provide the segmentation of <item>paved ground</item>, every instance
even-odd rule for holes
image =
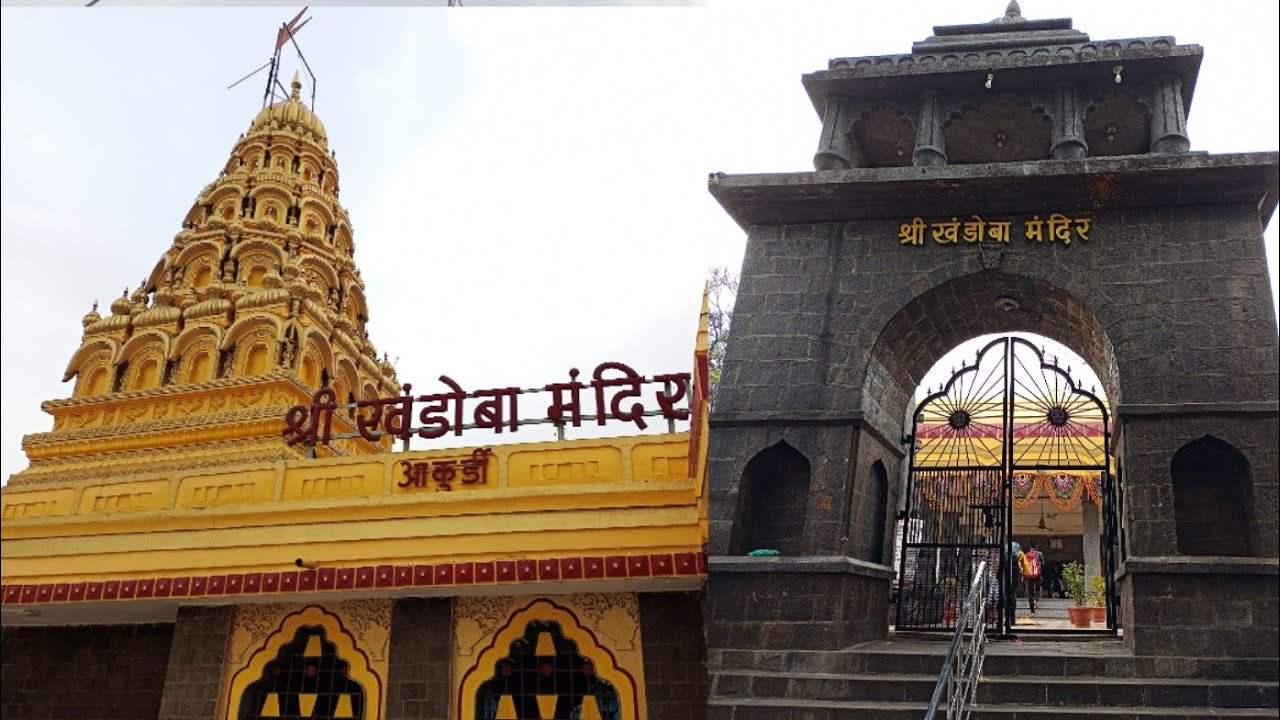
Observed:
[[[1121,639],[1106,637],[1083,642],[1078,639],[1049,640],[1038,638],[1030,641],[1015,637],[992,639],[986,645],[986,654],[991,655],[1030,656],[1038,655],[1058,656],[1068,652],[1073,656],[1124,657],[1132,656]],[[867,642],[849,648],[864,652],[880,652],[904,654],[945,654],[947,646],[940,635],[938,639],[927,639],[920,637],[901,637],[895,636],[887,640]]]
[[[1067,615],[1067,607],[1071,604],[1070,600],[1058,599],[1042,599],[1037,604],[1037,610],[1034,616],[1030,614],[1026,600],[1020,598],[1017,609],[1015,629],[1019,631],[1028,630],[1034,631],[1049,630],[1079,629],[1071,624]],[[1099,630],[1105,630],[1106,626],[1104,622],[1092,624],[1090,629]]]

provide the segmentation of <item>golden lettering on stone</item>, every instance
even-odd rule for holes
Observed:
[[[906,245],[919,245],[923,244],[926,226],[922,219],[918,217],[914,217],[911,222],[902,224],[899,229],[899,235],[900,243]]]
[[[953,216],[949,222],[936,222],[931,224],[930,228],[932,236],[935,242],[939,244],[954,244],[957,240],[957,232],[959,225],[958,220]]]
[[[938,245],[955,245],[962,239],[969,244],[987,242],[1009,243],[1014,221],[998,221],[986,220],[975,214],[962,221],[958,217],[926,223],[921,217],[915,217],[899,226],[898,237],[901,245],[921,246],[925,243],[926,236],[931,237]],[[1093,219],[1086,217],[1072,218],[1062,213],[1052,212],[1046,220],[1037,214],[1022,222],[1025,240],[1039,242],[1059,242],[1068,246],[1076,239],[1088,241]]]

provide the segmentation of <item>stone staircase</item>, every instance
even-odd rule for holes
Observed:
[[[1280,669],[1275,659],[1133,657],[1120,640],[990,640],[974,718],[981,720],[1126,719],[1200,720],[1214,718],[1277,718],[1280,714]],[[921,720],[943,662],[946,641],[896,638],[830,651],[708,650],[711,685],[708,717],[717,720]]]

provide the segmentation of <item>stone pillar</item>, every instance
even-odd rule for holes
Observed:
[[[1086,495],[1081,500],[1080,508],[1082,516],[1083,554],[1086,582],[1093,577],[1101,575],[1101,527],[1099,507]]]
[[[386,701],[386,719],[445,720],[449,718],[452,693],[450,683],[452,620],[452,598],[402,598],[395,601],[392,610]]]
[[[1084,137],[1083,116],[1075,86],[1071,83],[1061,83],[1056,86],[1055,93],[1052,155],[1053,159],[1070,159],[1087,157],[1088,148]]]
[[[1177,75],[1163,75],[1156,80],[1152,95],[1151,144],[1151,153],[1183,154],[1189,152],[1189,141],[1186,131],[1185,108],[1182,95],[1182,81]]]
[[[229,605],[211,607],[185,606],[179,609],[175,624],[158,718],[162,720],[206,720],[217,716],[221,687],[222,674],[235,608]]]
[[[847,102],[838,97],[829,97],[827,99],[819,145],[813,160],[815,170],[847,169],[855,164],[853,155],[860,149],[851,147],[849,135],[848,109]]]
[[[705,720],[707,713],[706,699],[708,690],[702,596],[696,593],[639,593],[638,598],[648,716],[649,720]]]
[[[946,164],[945,143],[943,133],[943,121],[939,94],[935,91],[927,90],[921,96],[918,108],[916,142],[912,157],[914,166],[920,167]]]

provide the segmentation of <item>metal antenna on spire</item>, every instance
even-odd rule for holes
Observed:
[[[269,68],[263,99],[264,108],[274,100],[275,91],[278,87],[287,99],[290,94],[280,82],[279,77],[281,66],[281,51],[287,41],[292,43],[312,79],[312,105],[314,109],[315,97],[315,77],[301,52],[294,37],[312,18],[302,19],[309,7],[304,7],[291,21],[282,24],[278,30],[273,52],[269,60],[264,64],[228,86],[228,91],[262,71]]]
[[[312,83],[311,104],[310,102],[312,112],[315,112],[315,97],[317,80],[300,48],[296,42],[295,35],[299,31],[311,20],[308,18],[296,27],[291,27],[292,23],[282,26],[282,32],[288,39],[293,46],[309,75]],[[294,23],[307,9],[305,6],[303,10],[294,20]],[[282,44],[278,39],[277,46],[277,58],[279,53],[279,48]]]

